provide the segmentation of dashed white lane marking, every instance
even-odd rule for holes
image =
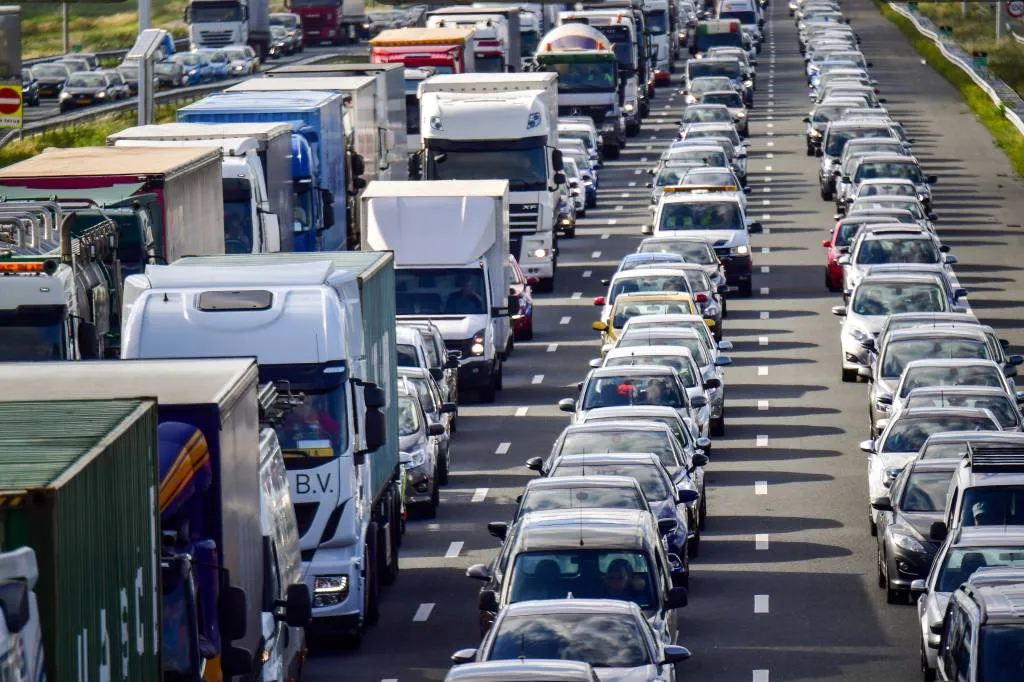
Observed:
[[[772,123],[767,123],[766,126],[768,128],[774,128],[774,124]]]
[[[763,182],[768,183],[770,183],[771,182],[773,178],[771,176],[767,176],[763,178]]]
[[[582,274],[581,275],[582,278],[590,278],[592,275],[592,271],[588,270],[584,270]]]
[[[634,175],[641,175],[642,171],[641,169],[635,169],[634,171]]]
[[[643,163],[647,163],[648,159],[647,157],[641,157],[640,162]]]
[[[582,292],[573,292],[571,295],[571,300],[577,300],[581,298],[582,296]]]
[[[769,254],[770,252],[770,247],[764,246],[766,247],[762,247],[761,252],[763,254]]]
[[[534,375],[532,379],[531,384],[538,385],[542,383],[544,379],[544,375],[542,374],[536,374],[538,375]]]
[[[756,435],[756,447],[768,447],[768,435]]]
[[[762,366],[758,368],[758,376],[767,376],[768,374],[768,367],[766,366]]]
[[[440,524],[436,523],[431,523],[427,525],[427,530],[432,532],[439,531],[440,529]]]
[[[558,347],[558,343],[552,343],[547,346],[546,352],[552,353],[557,351]]]
[[[757,409],[760,411],[766,411],[770,409],[770,402],[767,400],[758,400],[757,405]]]
[[[758,317],[762,320],[766,320],[770,319],[770,312],[768,311],[761,311]]]
[[[398,678],[384,678],[379,682],[398,682]]]
[[[765,206],[770,206],[771,202],[771,200],[769,199],[766,199],[762,200],[762,205]]]
[[[511,443],[509,442],[500,442],[495,451],[495,454],[502,455],[506,454],[510,451]]]
[[[770,172],[773,170],[772,166],[770,165],[768,165],[765,167],[765,171]]]
[[[428,620],[435,606],[435,603],[422,603],[417,609],[413,617],[413,622],[424,622]]]
[[[630,194],[627,192],[623,192],[621,195],[622,198],[629,198]]]
[[[594,259],[598,259],[601,257],[602,253],[601,251],[596,251],[592,252],[592,258]]]
[[[464,542],[460,541],[454,541],[450,543],[449,547],[444,556],[444,558],[457,558],[460,554],[464,546]]]
[[[624,210],[624,206],[622,205],[616,205],[613,210],[616,211],[620,211]]]
[[[761,216],[761,221],[766,221],[771,219],[771,215],[767,213],[763,213]]]
[[[770,294],[770,289],[767,287],[761,287],[760,290],[760,295],[766,296]]]
[[[560,319],[560,324],[563,325],[568,325],[571,321],[571,316],[565,316]]]
[[[523,417],[527,416],[529,408],[528,406],[523,406],[525,407],[520,407],[516,409],[515,413],[515,417]]]
[[[771,188],[769,187],[764,187],[763,189],[763,193],[771,193]]]
[[[774,147],[774,142],[770,141],[766,143],[767,148],[768,147]]]
[[[648,138],[653,141],[658,139],[656,135],[652,135]],[[665,108],[669,108],[667,105]]]
[[[634,181],[630,181],[628,184],[629,187],[634,187],[638,184]]]
[[[762,594],[760,595],[754,595],[754,614],[765,614],[769,613],[769,595]]]
[[[761,267],[761,273],[764,274],[769,274],[770,272],[770,266],[764,265],[762,266]]]
[[[755,495],[767,495],[767,490],[768,486],[767,481],[755,481]]]
[[[766,153],[766,158],[770,158],[768,159],[774,158],[774,154],[772,153]]]
[[[767,336],[761,336],[758,338],[758,342],[760,346],[767,346],[769,342],[769,340]]]
[[[752,671],[753,673],[752,682],[770,682],[769,677],[769,670],[765,669],[757,669]]]
[[[481,488],[477,488],[474,493],[471,499],[471,503],[478,503],[482,502],[486,499],[489,489],[485,487]]]
[[[603,234],[600,237],[601,240],[609,240],[611,235],[607,233]]]
[[[755,535],[755,549],[758,551],[765,551],[769,549],[769,534],[765,533],[759,533]]]

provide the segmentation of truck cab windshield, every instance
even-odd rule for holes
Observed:
[[[427,139],[426,170],[426,180],[471,180],[488,179],[509,180],[511,191],[543,191],[547,186],[547,153],[544,145],[545,137],[529,138],[521,143],[504,142],[488,143],[478,141],[459,143],[445,142],[431,138]]]
[[[544,70],[558,73],[558,89],[560,93],[610,92],[615,90],[617,85],[616,72],[616,64],[611,61],[589,62],[576,61],[566,62],[546,62],[542,64]]]
[[[193,23],[239,22],[243,20],[243,13],[240,3],[226,2],[224,3],[199,3],[191,5],[191,17]]]
[[[294,221],[298,226],[300,231],[307,231],[313,228],[314,211],[314,207],[313,203],[315,195],[312,182],[294,182]]]
[[[290,390],[295,398],[301,397],[301,402],[287,413],[283,421],[273,426],[284,452],[286,467],[290,469],[306,468],[324,463],[327,459],[345,454],[349,448],[349,433],[347,419],[347,375],[342,371],[329,372],[325,370],[343,370],[343,367],[325,367],[321,365],[261,365],[260,370],[260,382],[273,381],[282,394]]]
[[[410,269],[400,268],[396,270],[397,315],[472,315],[487,314],[488,310],[484,275],[482,269],[454,268]]]
[[[253,243],[252,192],[251,185],[248,180],[240,178],[225,178],[224,183],[224,208],[225,252],[229,254],[245,254],[252,253]]]
[[[482,73],[505,73],[504,59],[502,55],[493,55],[477,53],[474,57],[475,71]]]
[[[24,313],[23,308],[16,311],[0,311],[0,362],[49,361],[67,359],[64,329],[64,308],[60,306],[45,306],[46,310],[35,313]]]
[[[645,19],[651,35],[663,35],[667,33],[668,27],[668,19],[666,10],[659,10],[651,12],[645,12]]]

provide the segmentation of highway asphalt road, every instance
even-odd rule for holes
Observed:
[[[817,159],[806,157],[802,122],[810,106],[794,26],[783,0],[773,0],[767,43],[760,59],[752,132],[750,213],[769,229],[754,237],[756,278],[753,298],[731,300],[723,335],[735,343],[734,366],[727,370],[727,432],[715,445],[708,470],[709,518],[700,558],[693,561],[690,604],[683,612],[680,640],[694,655],[677,669],[681,679],[723,682],[830,680],[919,680],[914,608],[887,604],[876,584],[876,543],[867,530],[866,458],[856,444],[867,437],[866,385],[840,383],[838,321],[829,311],[840,299],[824,290],[822,240],[829,237],[834,206],[819,199],[816,179]],[[575,240],[563,240],[556,293],[537,297],[535,341],[519,344],[505,371],[505,388],[495,405],[466,405],[453,446],[454,470],[436,520],[410,522],[403,546],[399,581],[383,594],[381,622],[365,636],[360,650],[320,650],[308,663],[306,680],[411,681],[443,680],[453,650],[478,644],[476,597],[479,584],[462,575],[468,565],[491,560],[499,544],[485,530],[487,520],[507,520],[528,476],[523,460],[546,453],[568,418],[554,406],[559,398],[572,396],[598,348],[591,297],[604,293],[599,283],[640,240],[639,225],[648,220],[647,170],[674,134],[682,102],[675,86],[659,91],[651,117],[620,159],[601,170],[600,208],[589,211]],[[935,192],[940,234],[960,260],[957,271],[975,313],[1020,348],[1023,343],[1016,297],[1024,282],[1020,261],[1024,195],[1007,162],[952,88],[928,67],[868,0],[850,0],[845,5],[892,112],[908,126],[925,171],[940,176]]]

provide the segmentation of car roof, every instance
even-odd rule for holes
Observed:
[[[739,98],[739,93],[735,90],[719,90],[707,91],[701,94],[702,97],[710,95],[733,95]]]
[[[893,423],[904,420],[920,418],[926,418],[950,416],[991,417],[991,411],[981,408],[955,407],[921,407],[919,408],[906,408],[900,411],[893,420]]]
[[[420,379],[432,379],[428,369],[417,367],[398,367],[398,377],[406,377]]]
[[[660,422],[646,422],[643,417],[670,417],[682,419],[674,407],[660,405],[632,405],[628,406],[622,406],[595,408],[586,412],[583,423],[590,423],[591,419],[606,424],[620,424],[614,417],[622,417],[624,423],[632,424],[637,422],[646,423],[662,423]],[[599,419],[603,417],[611,417],[611,419]]]
[[[912,321],[920,321],[925,323],[951,321],[976,324],[980,326],[980,323],[974,315],[970,313],[938,312],[930,313],[909,312],[893,314],[889,316],[889,322],[901,321],[905,320]]]
[[[605,509],[573,509],[526,512],[519,521],[515,547],[520,553],[547,549],[594,548],[637,549],[645,546],[652,524],[650,511],[644,510]],[[555,467],[564,466],[563,460],[559,460]]]
[[[446,673],[445,682],[593,682],[593,670],[589,664],[576,661],[557,660],[521,659],[498,660],[470,663],[454,666]]]
[[[904,368],[904,377],[912,368],[925,367],[951,367],[984,366],[989,367],[999,370],[999,366],[996,362],[986,359],[954,358],[934,358],[930,359],[922,359],[914,360],[906,364]]]
[[[605,599],[566,599],[538,600],[517,602],[506,605],[502,610],[502,616],[507,617],[516,616],[545,615],[553,613],[581,613],[631,615],[642,618],[642,613],[635,602]]]
[[[647,334],[649,338],[679,338],[688,337],[701,338],[701,333],[692,328],[673,327],[665,328],[636,327],[627,331],[631,335]],[[670,370],[674,372],[671,368],[664,368]],[[624,338],[625,334],[619,338]]]
[[[633,355],[637,355],[641,357],[660,356],[689,356],[692,360],[692,355],[689,349],[681,346],[669,345],[651,345],[635,347],[613,348],[606,353],[605,359],[613,358],[626,357]],[[599,408],[602,409],[620,409],[618,408]]]
[[[860,182],[861,186],[866,186],[878,184],[898,184],[915,185],[911,180],[904,178],[872,178],[870,179],[865,179]],[[862,159],[866,158],[870,159],[870,156],[861,157]],[[912,159],[912,157],[901,157],[904,158]],[[899,143],[894,140],[893,143]]]
[[[920,387],[912,389],[908,395],[908,399],[911,397],[930,396],[961,395],[991,395],[1010,398],[1006,391],[999,387],[970,385],[954,385],[950,386],[938,386]]]
[[[704,322],[704,318],[700,315],[694,314],[662,313],[662,314],[639,315],[629,319],[631,320],[628,323],[635,319],[643,318],[648,322],[656,321],[665,323],[682,322]],[[695,264],[687,264],[696,267],[701,267]]]
[[[937,338],[945,339],[953,337],[970,338],[981,340],[987,340],[983,331],[973,327],[969,327],[942,329],[937,329],[933,327],[909,327],[890,331],[888,337],[890,343],[902,340],[909,340],[921,338]],[[911,362],[921,362],[921,360]]]
[[[731,167],[723,166],[699,166],[691,169],[686,173],[695,172],[712,172],[733,174],[733,170]]]
[[[687,236],[681,235],[677,236],[664,235],[660,236],[653,236],[643,239],[640,245],[649,244],[681,242],[700,242],[710,246],[710,242],[707,238],[698,236]]]
[[[691,296],[685,292],[666,291],[662,292],[645,292],[623,293],[616,298],[616,306],[621,302],[626,303],[640,301],[639,302],[664,300],[669,301],[692,301]]]
[[[601,367],[591,370],[591,378],[598,378],[620,376],[641,376],[658,375],[673,376],[676,374],[673,368],[660,365],[623,365],[612,367]],[[645,333],[649,330],[641,330],[641,333]]]
[[[697,103],[686,106],[683,111],[684,115],[687,110],[694,109],[728,109],[725,105],[714,103]]]
[[[635,268],[628,270],[616,272],[612,279],[615,281],[632,277],[636,278],[646,276],[674,276],[679,274],[678,270],[659,264],[652,264],[658,267]]]
[[[870,153],[862,155],[858,158],[858,163],[862,164],[869,163],[882,163],[919,164],[915,157],[911,156],[893,153]]]
[[[547,477],[530,479],[526,487],[527,491],[538,489],[559,489],[569,487],[622,487],[633,488],[637,487],[636,479],[628,476],[612,475],[581,475],[581,476]]]
[[[573,433],[580,432],[605,431],[611,429],[626,431],[648,431],[671,432],[671,428],[660,421],[635,419],[631,420],[624,419],[615,421],[612,420],[571,424],[565,427],[559,437]]]
[[[1024,433],[1012,431],[948,431],[931,434],[926,440],[924,444],[958,443],[972,441],[1002,442],[1024,445]]]
[[[664,203],[729,203],[740,207],[740,202],[738,196],[733,192],[728,193],[695,194],[683,193],[669,193],[663,196],[661,201]]]
[[[862,278],[858,283],[856,288],[869,284],[934,284],[940,286],[933,274],[905,274],[901,273],[895,274],[883,273],[879,274],[869,273]]]
[[[952,541],[951,546],[959,547],[976,545],[981,546],[1015,545],[1019,544],[1024,551],[1024,526],[961,526],[957,531]]]

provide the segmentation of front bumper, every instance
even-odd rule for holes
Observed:
[[[869,362],[868,351],[862,346],[860,341],[847,333],[841,334],[841,343],[843,358],[843,368],[847,370],[856,369],[863,367],[867,367]]]
[[[465,360],[459,364],[459,389],[475,389],[486,388],[492,386],[494,381],[494,361],[484,358]]]
[[[726,280],[729,285],[733,285],[751,281],[753,265],[751,256],[724,256],[720,255],[719,258],[725,266],[726,273]]]
[[[936,552],[931,548],[926,547],[929,551],[924,554],[911,552],[887,543],[886,560],[888,577],[891,587],[908,591],[913,580],[926,579]]]
[[[318,630],[334,632],[345,632],[358,628],[361,622],[362,588],[362,579],[357,558],[353,554],[355,547],[340,549],[318,549],[309,562],[303,562],[304,580],[313,596],[313,626]],[[347,589],[337,598],[337,602],[324,606],[317,606],[318,600],[324,597],[315,592],[316,580],[318,576],[344,577],[347,581]]]
[[[407,505],[431,503],[436,482],[433,476],[433,469],[426,464],[419,467],[405,469],[405,490],[404,501]]]

